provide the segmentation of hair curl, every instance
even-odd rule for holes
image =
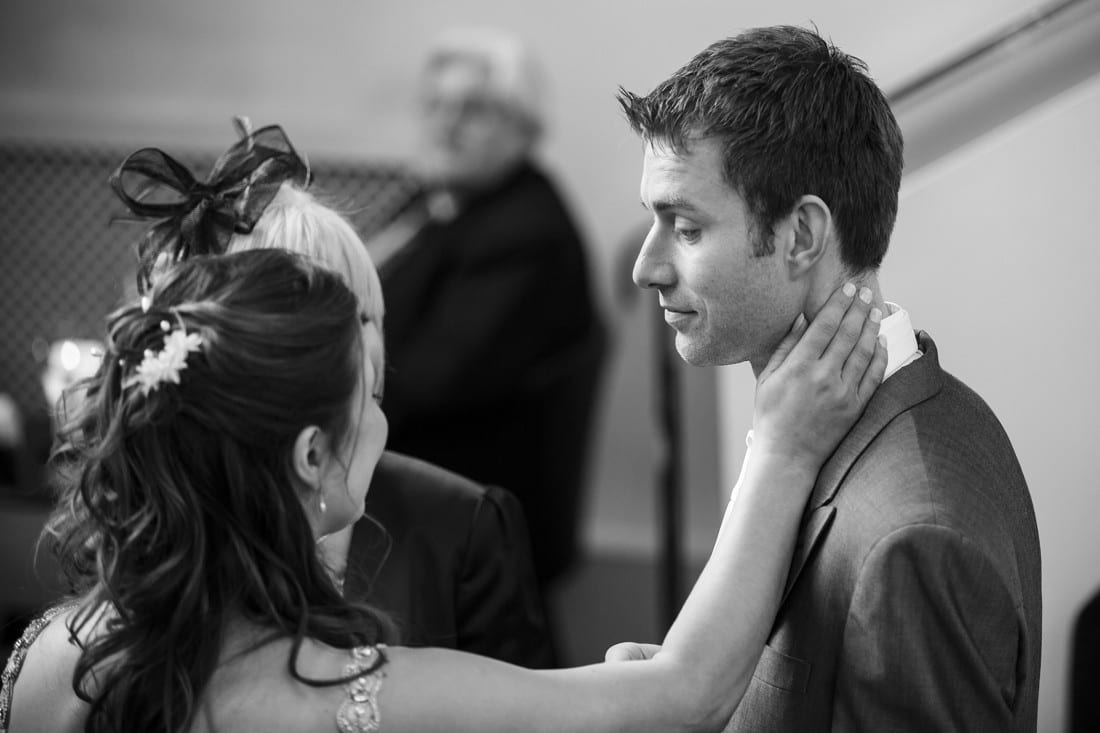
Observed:
[[[723,145],[725,178],[745,200],[755,222],[757,255],[771,254],[774,224],[789,213],[801,195],[818,194],[830,208],[839,237],[841,261],[856,273],[878,268],[885,254],[895,220],[903,159],[902,135],[885,97],[870,77],[863,61],[841,51],[811,30],[789,26],[758,28],[712,44],[643,98],[620,88],[618,99],[632,128],[650,143],[668,144],[676,153],[690,149],[691,140],[716,137]]]
[[[74,639],[108,608],[110,620],[86,645],[74,672],[73,690],[91,706],[86,730],[186,730],[217,664],[227,621],[238,617],[295,642],[288,663],[290,674],[306,684],[332,684],[335,680],[307,680],[297,672],[297,650],[305,637],[344,649],[391,638],[386,619],[368,606],[346,602],[335,588],[319,558],[291,463],[292,447],[299,432],[308,425],[319,425],[340,444],[352,432],[350,405],[362,373],[360,304],[338,276],[282,250],[254,250],[223,256],[194,258],[171,267],[155,282],[147,312],[133,304],[108,316],[108,352],[99,372],[85,384],[82,409],[64,431],[62,447],[54,454],[61,499],[45,530],[75,590],[84,597],[68,628]],[[145,350],[162,348],[164,319],[202,336],[202,351],[189,354],[179,384],[165,383],[147,394],[124,385]]]

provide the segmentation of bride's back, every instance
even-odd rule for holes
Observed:
[[[293,678],[288,668],[292,645],[290,639],[277,639],[256,645],[262,634],[239,627],[228,631],[223,657],[199,700],[190,731],[196,733],[243,730],[286,731],[334,731],[337,713],[348,694],[343,685],[310,686]],[[90,708],[74,691],[72,677],[82,650],[71,639],[67,624],[76,609],[69,608],[53,617],[28,647],[22,668],[13,683],[8,733],[49,730],[63,733],[83,731]],[[330,679],[342,676],[351,659],[350,652],[308,640],[303,642],[295,667],[303,678],[314,680]],[[81,645],[93,641],[104,625],[98,621],[93,630],[80,636]]]

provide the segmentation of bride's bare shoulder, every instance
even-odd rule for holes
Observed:
[[[309,640],[303,642],[295,660],[296,675],[291,672],[292,641],[280,638],[243,653],[231,654],[222,663],[208,685],[193,728],[194,733],[222,730],[309,731],[328,733],[339,730],[367,732],[377,730],[377,726],[338,727],[338,716],[368,721],[371,715],[377,718],[377,696],[385,671],[385,665],[379,663],[379,656],[385,652],[375,647],[362,647],[358,650],[340,649]],[[340,683],[335,680],[358,674],[354,681]]]
[[[82,729],[86,706],[76,695],[72,686],[73,670],[80,655],[80,647],[72,640],[69,626],[76,609],[70,606],[55,610],[33,623],[28,633],[36,634],[32,640],[26,639],[30,645],[25,647],[18,673],[12,682],[9,730],[49,730],[62,731]]]

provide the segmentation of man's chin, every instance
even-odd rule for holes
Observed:
[[[710,350],[703,347],[693,339],[682,333],[677,333],[675,339],[675,344],[677,352],[681,359],[686,363],[692,366],[699,367],[712,366],[716,363],[711,358]]]
[[[728,353],[716,348],[712,344],[702,343],[683,333],[677,333],[675,339],[676,350],[681,359],[689,365],[697,367],[710,367],[736,364],[746,361],[746,357]]]

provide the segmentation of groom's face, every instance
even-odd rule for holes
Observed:
[[[634,266],[633,279],[640,287],[657,289],[667,323],[675,330],[677,351],[686,362],[698,366],[752,362],[757,369],[762,367],[801,309],[783,263],[782,248],[772,247],[772,254],[757,255],[753,245],[759,235],[745,202],[724,177],[722,147],[714,138],[692,141],[688,150],[677,153],[660,143],[646,145],[641,184],[641,203],[653,214],[653,223]]]

